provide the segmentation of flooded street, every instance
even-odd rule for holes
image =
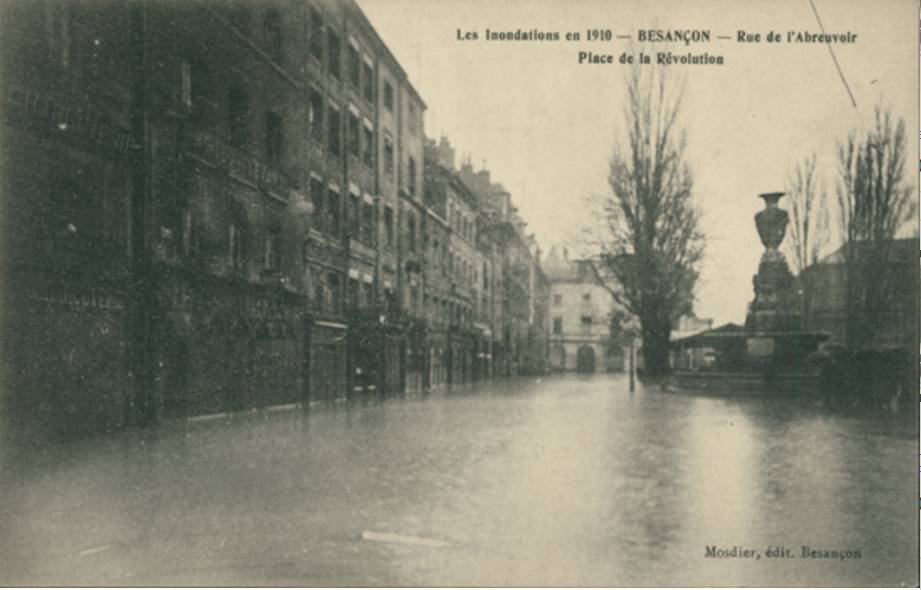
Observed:
[[[693,397],[641,386],[631,395],[625,376],[566,376],[490,383],[429,396],[246,415],[225,420],[169,424],[156,430],[127,433],[5,457],[0,503],[0,583],[92,585],[719,585],[918,585],[917,426],[909,419],[841,413],[788,400]],[[802,557],[802,546],[838,552],[839,558]],[[784,558],[767,556],[774,546]]]

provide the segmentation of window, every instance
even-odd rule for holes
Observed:
[[[192,66],[190,60],[183,60],[180,67],[181,85],[181,102],[184,107],[191,108],[193,104],[192,97]]]
[[[416,163],[413,157],[411,155],[408,160],[408,191],[410,195],[415,196],[416,194]]]
[[[389,81],[384,81],[384,105],[386,109],[392,113],[394,109],[394,93],[393,88]]]
[[[314,88],[310,88],[308,100],[308,123],[310,136],[317,141],[322,141],[323,133],[323,99],[321,93]]]
[[[281,64],[283,60],[283,38],[281,17],[278,11],[273,9],[268,11],[265,16],[263,25],[265,41],[268,52],[271,58]]]
[[[328,139],[328,149],[334,156],[339,156],[341,152],[341,116],[338,108],[330,104],[328,116],[329,120]]]
[[[183,217],[183,225],[182,242],[184,254],[191,259],[195,259],[199,257],[201,250],[201,243],[200,245],[202,230],[200,220],[193,214],[191,210],[185,210]]]
[[[265,240],[265,247],[264,268],[268,271],[275,271],[279,269],[280,265],[281,234],[280,225],[272,224],[267,229]]]
[[[583,302],[587,303],[591,301],[591,293],[584,293],[582,297]]]
[[[248,142],[248,136],[247,129],[249,105],[247,96],[243,89],[238,86],[234,86],[229,90],[228,107],[228,120],[231,144],[238,148],[245,148]]]
[[[562,294],[554,294],[553,297],[553,305],[558,306],[562,305]]]
[[[408,127],[414,134],[417,130],[417,114],[416,109],[414,103],[410,102],[408,104]]]
[[[384,215],[385,235],[386,245],[391,248],[394,244],[394,220],[393,209],[389,206],[385,206]]]
[[[312,57],[321,62],[323,59],[323,18],[321,14],[315,7],[310,7],[310,29],[309,52]]]
[[[340,204],[339,193],[329,188],[327,196],[327,213],[328,231],[329,235],[337,239],[341,237],[341,227]]]
[[[562,318],[554,318],[553,323],[553,333],[558,335],[562,334]]]
[[[327,32],[329,72],[335,79],[339,80],[341,77],[341,58],[340,60],[341,48],[339,38],[336,32],[328,27]]]
[[[276,113],[269,111],[266,114],[266,158],[273,164],[279,166],[282,164],[283,156],[283,126],[281,117]]]
[[[349,198],[349,209],[348,213],[349,225],[349,235],[355,239],[358,239],[360,232],[360,200],[359,196],[353,193],[350,193]]]
[[[328,273],[328,285],[326,310],[333,313],[338,313],[341,303],[341,284],[339,275],[332,273]]]
[[[373,130],[366,125],[364,128],[364,143],[363,160],[366,165],[373,168],[374,162],[375,139]]]
[[[363,83],[363,87],[364,97],[367,102],[372,103],[374,102],[374,75],[372,66],[365,61],[363,64],[363,74],[364,78]]]
[[[384,141],[384,153],[385,173],[392,175],[394,171],[394,146],[393,141],[389,134],[385,134]]]
[[[240,268],[243,264],[243,249],[242,236],[239,229],[234,223],[229,226],[229,257],[230,265],[234,268]]]
[[[350,43],[348,47],[348,62],[349,80],[351,84],[356,90],[360,89],[361,56],[357,48]]]
[[[361,303],[362,307],[369,308],[373,306],[374,302],[374,295],[373,288],[372,284],[367,282],[363,282],[361,286]]]
[[[416,226],[415,215],[411,212],[409,212],[407,220],[408,240],[408,249],[413,252],[416,250]]]
[[[581,318],[581,324],[583,332],[590,332],[592,324],[592,316],[588,315],[582,315]]]
[[[310,196],[313,207],[313,224],[316,229],[321,232],[325,231],[326,227],[325,222],[326,215],[325,214],[324,197],[325,191],[322,181],[311,177],[310,182]]]
[[[353,278],[348,278],[348,292],[349,306],[354,309],[359,307],[359,298],[360,284],[358,280]]]
[[[326,287],[319,279],[316,283],[314,291],[314,297],[313,304],[316,308],[321,309],[325,306],[326,296]]]
[[[362,205],[361,241],[370,246],[374,246],[374,208],[372,204],[365,202]]]
[[[351,155],[355,156],[357,158],[360,154],[360,122],[357,115],[350,111],[348,115],[348,149]]]

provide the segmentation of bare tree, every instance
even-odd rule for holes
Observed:
[[[839,180],[837,190],[840,229],[845,243],[847,338],[848,346],[855,349],[871,345],[877,327],[884,316],[893,299],[893,272],[894,240],[899,230],[913,216],[916,209],[912,189],[905,180],[906,137],[905,122],[900,118],[895,122],[889,109],[875,108],[874,125],[861,137],[854,131],[838,147]]]
[[[827,196],[823,182],[817,176],[816,167],[817,157],[814,152],[796,163],[788,174],[787,183],[787,190],[789,197],[790,218],[788,248],[797,274],[800,278],[803,295],[802,313],[807,325],[810,320],[813,291],[812,273],[802,272],[809,266],[817,262],[822,250],[828,243],[829,231],[829,220],[827,202]]]
[[[678,125],[684,93],[683,83],[673,90],[663,67],[635,66],[630,69],[622,135],[615,143],[610,161],[609,178],[610,194],[600,198],[600,230],[592,237],[603,272],[593,266],[596,275],[620,305],[639,319],[643,343],[643,355],[646,373],[653,376],[667,374],[671,322],[691,310],[698,273],[697,267],[703,253],[703,237],[699,229],[699,212],[692,203],[693,176],[685,158],[686,134]]]

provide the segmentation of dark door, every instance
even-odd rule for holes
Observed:
[[[583,346],[579,348],[577,355],[577,371],[585,373],[593,373],[595,370],[595,352],[593,348],[589,346]]]

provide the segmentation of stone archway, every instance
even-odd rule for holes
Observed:
[[[595,372],[596,362],[596,356],[594,348],[588,345],[582,345],[577,352],[577,371],[583,373],[591,373]]]

